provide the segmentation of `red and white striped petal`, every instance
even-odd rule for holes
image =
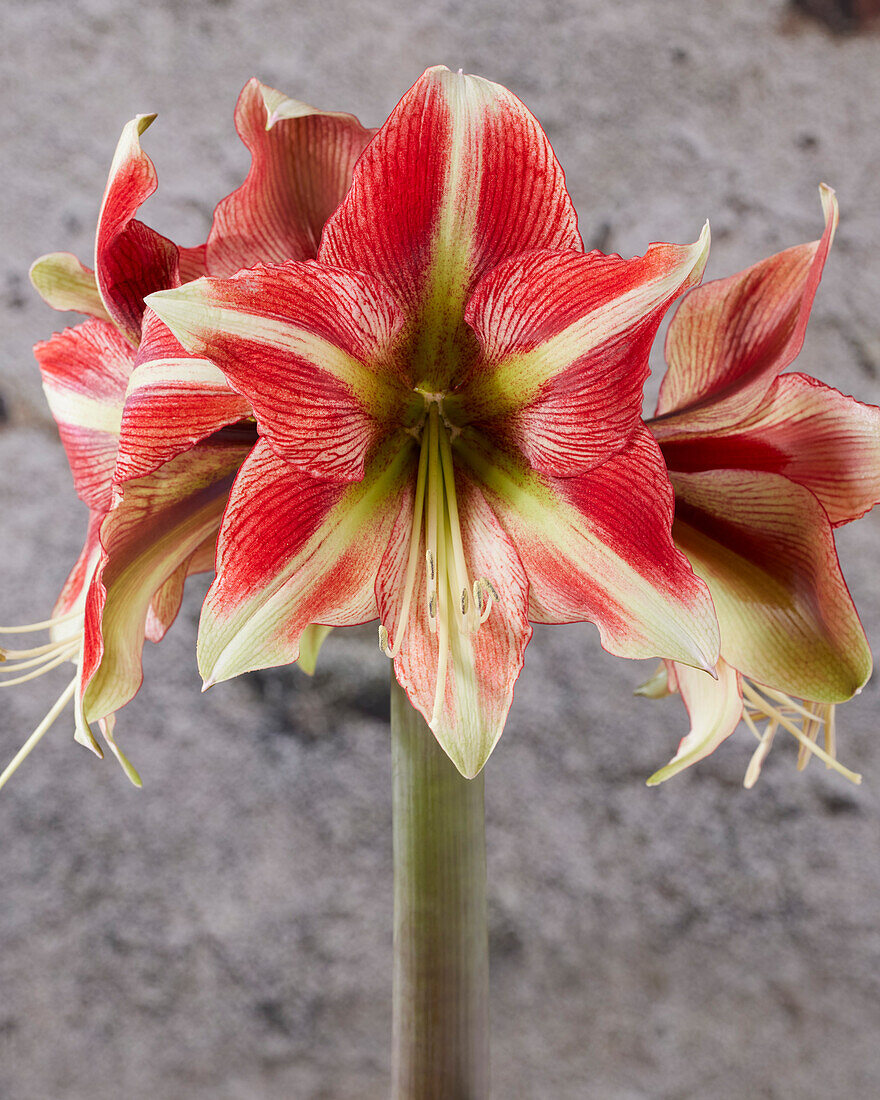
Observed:
[[[157,176],[152,162],[142,150],[139,139],[156,115],[139,115],[125,126],[115,152],[99,217],[96,244],[95,271],[100,295],[111,319],[135,346],[139,343],[145,296],[155,291],[178,285],[180,281],[178,249],[172,242],[134,218],[135,213],[157,187]]]
[[[153,595],[148,611],[145,629],[145,638],[154,643],[160,642],[176,618],[181,605],[185,581],[189,576],[202,572],[213,571],[216,551],[217,531],[212,529],[211,534],[171,575]]]
[[[68,457],[77,493],[90,508],[105,511],[110,507],[111,487],[126,389],[133,366],[133,349],[117,330],[108,322],[92,319],[36,345],[34,351],[42,374],[44,390]]]
[[[72,253],[60,252],[41,256],[32,264],[29,273],[31,283],[46,303],[54,309],[61,311],[76,311],[104,320],[110,320],[98,290],[94,272],[82,264]]]
[[[671,677],[685,704],[692,725],[688,733],[681,741],[676,753],[667,765],[655,772],[647,781],[649,786],[658,785],[710,754],[736,729],[742,717],[743,708],[741,678],[737,670],[722,660],[717,665],[716,680],[700,670],[676,663],[673,667]]]
[[[809,315],[838,221],[838,207],[834,192],[823,184],[820,192],[826,224],[822,239],[785,250],[731,277],[706,283],[686,296],[669,326],[666,343],[667,372],[662,383],[653,430],[661,440],[685,432],[707,432],[731,425],[751,414],[763,399],[774,379],[794,360],[802,346]]]
[[[373,274],[392,290],[411,322],[413,383],[444,392],[468,364],[474,341],[463,322],[465,304],[479,278],[509,256],[537,249],[582,249],[574,210],[565,188],[563,172],[537,120],[511,92],[487,80],[437,67],[428,70],[404,96],[357,163],[351,190],[327,225],[319,254],[320,261]]]
[[[244,88],[236,105],[235,122],[237,131],[253,157],[245,183],[217,205],[207,247],[207,270],[213,276],[227,276],[258,263],[315,259],[325,222],[339,205],[350,185],[353,166],[374,132],[363,127],[351,114],[322,111],[294,100],[252,78]]]
[[[871,655],[855,609],[840,570],[829,520],[818,500],[807,489],[773,473],[715,469],[704,473],[671,474],[676,496],[675,540],[711,591],[721,630],[723,658],[748,678],[796,697],[838,703],[851,697],[866,682],[871,670]]]
[[[105,514],[100,511],[90,511],[87,532],[82,550],[74,566],[67,577],[52,612],[53,619],[64,616],[77,609],[81,610],[85,600],[85,592],[92,576],[101,552],[99,537],[99,530]],[[58,641],[74,635],[81,628],[75,619],[67,622],[57,624],[51,628],[51,641]]]
[[[606,462],[575,478],[550,478],[527,467],[523,461],[490,446],[466,429],[454,444],[455,453],[480,482],[491,507],[514,544],[525,569],[530,587],[530,620],[549,623],[591,621],[597,625],[603,647],[614,654],[634,658],[661,656],[711,670],[718,657],[718,630],[706,586],[692,572],[682,554],[673,547],[670,531],[673,507],[672,493],[659,450],[646,429],[637,430],[626,447]]]
[[[644,256],[628,260],[595,252],[585,255],[572,252],[534,253],[503,263],[481,281],[467,307],[466,318],[483,345],[483,359],[457,400],[469,419],[488,421],[483,427],[522,450],[536,470],[565,477],[586,471],[619,450],[640,422],[643,383],[649,374],[648,355],[662,316],[675,297],[699,281],[709,252],[708,224],[697,242],[689,246],[652,244]]]
[[[144,315],[143,336],[129,383],[122,420],[116,476],[119,481],[145,476],[173,457],[228,425],[253,415],[249,402],[230,388],[225,376],[213,363],[187,352],[153,311],[148,309]]]
[[[280,455],[316,476],[349,481],[363,477],[366,455],[398,414],[405,394],[390,349],[403,320],[396,303],[376,279],[309,262],[257,267],[227,279],[204,279],[151,297],[149,304],[191,354],[206,357],[220,368],[233,388],[246,397],[254,409],[259,429]]]
[[[298,659],[300,635],[308,624],[340,626],[366,622],[377,616],[374,580],[413,467],[412,446],[398,441],[374,457],[363,481],[349,484],[306,474],[279,457],[264,439],[259,441],[243,466],[232,491],[218,543],[217,575],[203,606],[198,648],[200,669],[207,686],[251,670],[290,663]]]
[[[216,536],[234,475],[247,453],[247,448],[212,445],[205,443],[176,458],[148,477],[127,483],[100,529],[103,553],[86,601],[83,667],[83,706],[87,722],[102,718],[123,706],[137,691],[142,680],[141,657],[145,635],[160,636],[176,608],[174,601],[182,567],[192,562],[208,541]]]
[[[528,580],[516,551],[479,488],[459,471],[455,480],[465,560],[473,581],[488,577],[497,595],[487,618],[472,634],[460,631],[456,625],[461,594],[447,590],[438,597],[448,605],[437,613],[443,625],[433,634],[429,627],[425,554],[420,552],[413,602],[402,637],[398,640],[402,594],[405,588],[413,502],[412,492],[406,495],[375,583],[380,620],[401,650],[395,660],[395,675],[416,708],[422,713],[446,753],[464,776],[471,778],[481,770],[502,732],[532,630],[528,620]],[[443,683],[442,705],[434,715],[439,675]]]
[[[776,379],[759,408],[743,421],[707,436],[686,435],[660,444],[669,469],[685,472],[722,468],[759,470],[781,474],[809,489],[820,501],[834,526],[860,518],[880,500],[880,408],[862,403],[808,376],[793,372]]]
[[[178,246],[179,256],[179,278],[181,283],[189,282],[209,274],[207,264],[207,243],[193,247],[184,247]]]

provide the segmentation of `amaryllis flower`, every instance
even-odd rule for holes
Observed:
[[[826,222],[822,239],[785,250],[733,276],[706,284],[688,293],[670,324],[666,345],[668,365],[655,418],[648,423],[662,450],[676,494],[674,537],[712,593],[721,629],[721,654],[717,680],[695,676],[687,667],[671,666],[643,690],[646,695],[680,690],[693,724],[672,761],[649,781],[658,783],[712,752],[742,721],[761,739],[745,781],[752,786],[777,730],[786,730],[799,739],[801,767],[814,753],[852,778],[834,759],[834,706],[858,692],[871,673],[871,654],[837,560],[832,528],[860,517],[880,499],[880,412],[802,373],[782,373],[800,352],[813,300],[838,221],[835,193],[823,185],[821,195]],[[824,750],[813,742],[824,733]]]
[[[305,624],[348,625],[379,618],[381,648],[395,660],[396,675],[461,773],[477,774],[501,732],[533,622],[594,621],[607,650],[629,656],[659,654],[710,669],[716,661],[717,633],[707,594],[671,541],[672,498],[659,450],[638,417],[650,343],[670,301],[699,280],[707,257],[708,233],[691,246],[656,244],[635,260],[584,252],[561,169],[537,121],[510,92],[485,80],[434,67],[408,92],[357,163],[351,190],[326,227],[316,262],[261,266],[228,279],[204,279],[150,297],[149,303],[190,353],[210,359],[253,406],[261,438],[236,479],[218,544],[218,573],[203,608],[198,657],[207,684],[296,659]]]
[[[4,651],[8,686],[44,673],[71,659],[78,673],[1,778],[0,786],[73,697],[77,740],[102,753],[88,724],[99,718],[103,734],[136,783],[138,775],[118,749],[113,734],[113,713],[139,689],[143,638],[158,641],[176,616],[186,575],[213,568],[216,536],[232,479],[256,439],[250,405],[230,390],[218,369],[187,354],[154,315],[145,317],[144,295],[210,271],[225,275],[257,260],[313,257],[324,223],[349,187],[353,164],[372,134],[349,115],[320,112],[251,80],[238,99],[235,123],[253,158],[246,182],[218,205],[207,244],[183,250],[133,217],[156,187],[156,172],[138,139],[155,116],[138,116],[125,127],[114,157],[99,219],[94,273],[69,254],[52,254],[34,263],[31,280],[51,306],[90,313],[90,320],[35,347],[45,390],[69,458],[77,492],[91,510],[86,543],[49,620],[5,632],[49,629],[46,645]]]

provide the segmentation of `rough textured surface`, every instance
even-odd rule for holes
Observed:
[[[727,274],[775,250],[819,235],[818,181],[837,187],[843,216],[800,364],[846,391],[880,401],[880,132],[880,39],[838,37],[779,2],[676,0],[405,3],[401,0],[155,0],[82,0],[71,6],[36,0],[4,11],[2,358],[0,446],[3,572],[0,619],[23,622],[47,613],[85,527],[41,392],[29,345],[64,323],[29,292],[25,271],[36,254],[66,248],[87,259],[106,171],[120,127],[137,111],[161,112],[144,143],[160,168],[161,190],[147,211],[154,225],[188,244],[204,239],[213,203],[239,182],[248,161],[230,126],[237,91],[251,74],[317,104],[379,122],[425,66],[440,61],[494,78],[514,89],[543,121],[564,165],[587,241],[630,254],[654,239],[692,240],[708,215],[715,231],[709,275]],[[5,1100],[185,1097],[236,1100],[380,1098],[388,1094],[391,887],[386,668],[370,628],[331,638],[313,682],[292,670],[255,675],[199,695],[192,643],[203,585],[195,584],[167,641],[147,654],[147,686],[122,717],[120,735],[145,777],[144,792],[70,742],[60,725],[0,798],[0,1094]],[[587,626],[537,631],[507,729],[488,769],[495,1095],[506,1100],[715,1100],[868,1097],[880,1093],[880,763],[877,682],[839,713],[842,756],[868,776],[860,790],[815,765],[798,775],[793,743],[778,744],[755,791],[739,786],[752,744],[743,732],[697,769],[655,791],[643,779],[670,755],[684,727],[680,705],[631,699],[645,669],[607,657]],[[877,571],[878,515],[840,535],[851,585],[875,646],[880,645],[880,588]],[[3,696],[0,747],[7,758],[48,707],[53,686],[44,679]]]

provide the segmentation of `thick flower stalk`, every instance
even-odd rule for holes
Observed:
[[[155,116],[139,116],[125,127],[114,157],[98,223],[94,272],[69,254],[50,254],[33,264],[31,280],[52,307],[88,313],[91,319],[35,347],[46,394],[68,455],[77,491],[91,511],[86,543],[49,620],[2,633],[49,630],[47,644],[0,650],[8,687],[73,660],[77,674],[0,778],[4,782],[73,697],[76,739],[102,754],[89,725],[95,721],[134,782],[140,778],[119,750],[113,734],[114,712],[135,694],[140,684],[143,640],[159,641],[177,614],[187,574],[213,569],[217,531],[233,478],[256,439],[251,408],[214,367],[187,354],[155,316],[145,316],[144,296],[208,273],[229,274],[260,259],[303,259],[314,256],[323,226],[349,186],[353,164],[372,134],[351,116],[317,111],[253,80],[243,90],[236,108],[236,128],[253,156],[245,184],[219,203],[206,245],[181,249],[134,217],[157,186],[155,168],[140,146],[140,136]],[[312,631],[312,659],[321,635]]]
[[[671,541],[672,496],[659,449],[639,418],[648,351],[663,314],[674,299],[700,281],[709,235],[688,246],[656,244],[635,260],[584,252],[560,166],[536,120],[512,94],[485,79],[429,69],[405,96],[357,162],[351,191],[327,224],[316,261],[259,266],[226,279],[206,278],[150,296],[147,302],[191,355],[211,361],[253,408],[260,438],[235,481],[218,543],[218,572],[203,609],[198,658],[207,684],[296,659],[307,624],[347,625],[379,618],[380,645],[394,661],[397,678],[463,776],[479,772],[501,732],[533,622],[594,621],[606,649],[628,657],[655,654],[710,670],[717,659],[717,629],[707,592]]]
[[[822,239],[785,250],[734,276],[705,284],[686,296],[670,324],[666,345],[667,368],[655,418],[648,423],[662,450],[676,494],[674,539],[711,590],[722,633],[718,680],[697,676],[684,666],[671,664],[642,690],[653,696],[679,690],[690,713],[691,729],[671,762],[648,781],[658,783],[712,752],[743,721],[760,740],[746,777],[747,787],[756,780],[776,732],[786,731],[798,739],[800,767],[814,754],[855,781],[859,778],[835,760],[834,706],[859,691],[872,671],[871,653],[838,563],[832,530],[865,514],[880,498],[880,412],[802,373],[784,373],[801,349],[810,311],[839,217],[835,193],[823,185],[821,195],[826,224]]]

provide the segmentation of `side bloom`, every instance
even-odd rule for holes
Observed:
[[[760,740],[745,780],[753,786],[776,733],[784,729],[800,742],[799,767],[815,754],[857,782],[858,777],[835,762],[834,707],[860,690],[871,673],[871,653],[839,566],[832,529],[864,515],[880,498],[880,409],[859,402],[804,374],[785,372],[800,351],[812,304],[837,224],[838,206],[832,189],[820,188],[826,226],[821,239],[783,251],[736,275],[702,285],[683,300],[670,325],[666,345],[667,367],[656,415],[648,424],[667,462],[676,498],[673,538],[712,592],[721,630],[721,656],[717,681],[695,678],[688,669],[672,664],[642,690],[651,696],[679,690],[690,713],[691,729],[671,762],[648,781],[658,783],[712,752],[742,721]]]
[[[154,166],[141,148],[140,137],[155,116],[138,116],[124,128],[112,164],[97,229],[94,272],[69,254],[53,254],[36,261],[30,274],[35,287],[53,308],[85,312],[91,319],[35,347],[47,397],[68,455],[77,492],[91,511],[86,543],[49,620],[0,632],[11,636],[29,630],[49,630],[47,644],[0,650],[2,683],[12,686],[73,660],[77,674],[0,778],[0,787],[73,698],[76,739],[102,754],[90,726],[95,720],[134,783],[140,778],[118,748],[113,732],[114,712],[134,695],[141,682],[141,653],[145,637],[158,642],[178,614],[185,576],[213,568],[217,532],[232,480],[257,438],[250,405],[211,364],[189,355],[145,308],[144,296],[210,272],[228,274],[257,260],[313,257],[325,222],[349,187],[353,164],[372,135],[350,115],[317,111],[253,80],[243,90],[236,109],[236,128],[253,156],[245,184],[219,203],[207,243],[197,248],[180,248],[136,219],[135,213],[158,185]]]
[[[691,246],[656,244],[635,260],[584,252],[561,169],[537,121],[510,92],[481,78],[429,69],[401,101],[357,163],[350,192],[328,223],[316,261],[260,266],[227,279],[204,279],[150,296],[148,303],[190,354],[212,361],[254,408],[260,439],[235,481],[218,543],[218,574],[203,608],[198,657],[207,684],[297,658],[306,624],[347,625],[379,618],[380,647],[394,660],[396,676],[462,774],[476,775],[500,736],[533,622],[594,621],[607,650],[627,656],[658,654],[711,670],[717,658],[717,628],[706,590],[671,542],[672,497],[660,452],[639,416],[649,348],[663,314],[674,299],[700,280],[708,248],[707,231]]]

